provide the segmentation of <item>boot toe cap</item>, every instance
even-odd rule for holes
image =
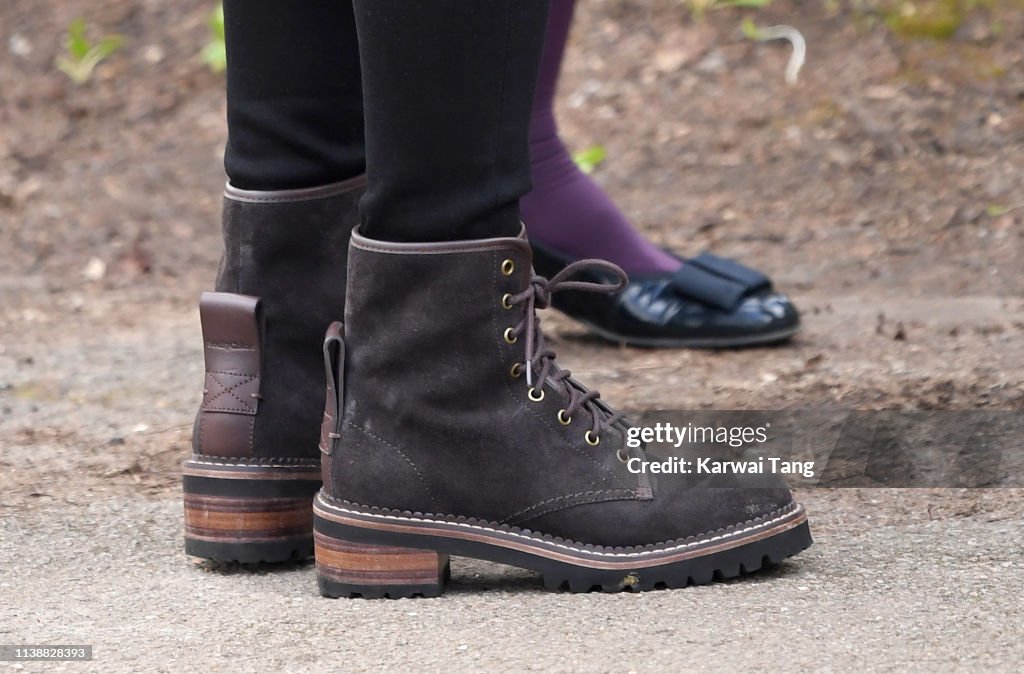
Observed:
[[[523,527],[541,533],[573,540],[579,543],[609,547],[636,547],[694,538],[703,538],[757,524],[789,510],[795,504],[791,491],[783,486],[747,486],[746,480],[736,481],[735,486],[708,487],[687,485],[685,480],[663,477],[652,500],[612,501],[575,505],[519,523]]]

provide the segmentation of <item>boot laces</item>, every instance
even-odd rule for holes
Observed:
[[[620,291],[629,282],[625,272],[615,264],[599,259],[583,259],[571,263],[549,279],[533,274],[527,288],[520,293],[511,296],[510,303],[514,305],[526,304],[524,316],[511,332],[516,338],[525,334],[525,368],[528,387],[533,389],[535,379],[542,388],[546,382],[568,395],[569,402],[562,412],[570,419],[578,410],[585,410],[592,418],[592,426],[587,436],[588,442],[598,444],[601,428],[610,428],[623,421],[625,413],[613,411],[599,400],[600,396],[598,391],[586,388],[571,379],[571,372],[558,366],[555,352],[547,347],[536,311],[549,307],[553,293],[562,290],[576,290],[611,294]],[[614,282],[608,283],[569,280],[580,271],[594,269],[607,271],[616,278]]]

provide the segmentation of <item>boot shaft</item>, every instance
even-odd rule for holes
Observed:
[[[344,182],[314,188],[268,192],[243,190],[227,185],[223,200],[222,223],[224,249],[215,286],[217,291],[256,296],[262,299],[270,313],[267,318],[298,315],[300,309],[296,302],[308,298],[311,308],[336,311],[344,302],[348,242],[352,229],[358,221],[358,202],[365,190],[366,178],[361,176]]]
[[[196,455],[214,456],[316,459],[316,428],[323,401],[322,363],[319,354],[324,329],[345,304],[347,243],[358,218],[358,202],[365,188],[365,177],[313,189],[266,192],[243,191],[229,185],[225,192],[223,215],[224,252],[214,293],[203,294],[201,306],[206,372],[204,400],[197,418],[193,444]]]
[[[344,321],[348,351],[349,401],[373,399],[378,412],[399,421],[407,415],[423,416],[429,425],[438,417],[452,420],[507,399],[506,385],[511,365],[519,359],[522,345],[507,342],[502,332],[522,319],[523,307],[501,306],[502,297],[522,291],[531,278],[530,248],[525,238],[488,239],[447,244],[381,244],[355,233],[349,256],[349,288]],[[381,391],[375,382],[398,381],[393,391]]]

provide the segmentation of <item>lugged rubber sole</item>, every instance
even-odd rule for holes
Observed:
[[[545,587],[575,592],[639,590],[686,587],[738,576],[779,562],[811,546],[812,540],[804,508],[797,504],[767,517],[728,531],[642,549],[597,549],[523,530],[471,520],[445,521],[401,514],[370,513],[331,500],[320,493],[314,501],[315,557],[321,594],[328,597],[436,597],[442,593],[449,576],[448,555],[463,556],[511,565],[541,573]]]
[[[305,559],[313,555],[312,522],[312,498],[321,485],[319,467],[313,461],[280,465],[208,460],[193,458],[183,464],[185,554],[221,562],[270,563]]]

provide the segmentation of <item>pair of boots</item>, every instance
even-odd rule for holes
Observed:
[[[617,290],[568,279],[586,265],[598,265],[624,283],[622,271],[604,262],[575,263],[549,280],[534,275],[526,237],[420,244],[373,241],[354,231],[361,180],[323,188],[274,193],[227,190],[224,220],[226,251],[215,293],[204,294],[201,303],[206,369],[205,395],[195,424],[194,455],[184,466],[186,552],[220,561],[273,562],[315,555],[321,593],[327,596],[437,596],[448,577],[448,555],[470,556],[537,570],[548,587],[585,591],[678,587],[751,571],[801,551],[811,543],[805,512],[786,489],[685,489],[681,480],[630,471],[646,457],[625,444],[628,422],[558,366],[545,344],[534,310],[546,307],[556,290]],[[344,308],[344,323],[332,322]]]

